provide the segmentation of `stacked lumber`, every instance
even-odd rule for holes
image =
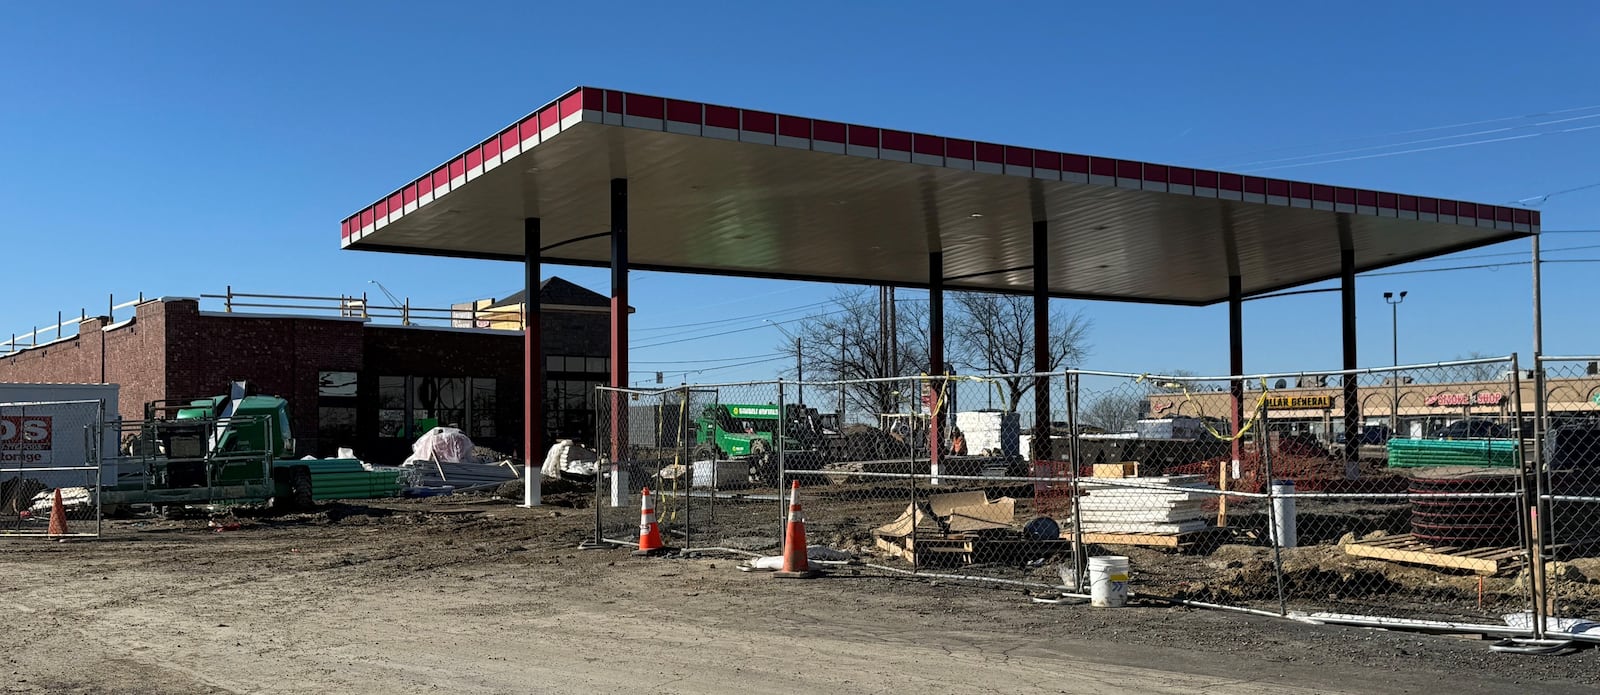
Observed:
[[[1080,485],[1085,494],[1078,502],[1081,518],[1081,529],[1086,533],[1145,534],[1181,534],[1205,529],[1208,524],[1205,503],[1214,496],[1203,491],[1216,489],[1198,475],[1177,475],[1127,478],[1084,478]]]

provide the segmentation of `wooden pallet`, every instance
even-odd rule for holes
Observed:
[[[1232,532],[1226,527],[1214,527],[1201,530],[1172,534],[1138,533],[1094,533],[1086,532],[1082,534],[1084,544],[1113,545],[1130,545],[1166,548],[1181,548],[1216,537],[1220,533]],[[1063,536],[1070,536],[1070,529],[1063,529]]]
[[[1523,565],[1526,560],[1524,552],[1516,547],[1464,548],[1431,545],[1418,540],[1411,534],[1351,543],[1345,546],[1345,553],[1356,556],[1445,568],[1471,571],[1484,576],[1491,576]]]
[[[890,556],[912,562],[919,566],[955,566],[1014,561],[1018,563],[1056,553],[1069,551],[1073,543],[1068,539],[1033,540],[1018,538],[1002,538],[963,534],[893,537],[875,535],[875,546]]]

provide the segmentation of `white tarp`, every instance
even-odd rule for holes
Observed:
[[[477,463],[473,453],[473,444],[470,438],[456,427],[433,427],[416,440],[413,445],[413,452],[407,463],[422,461],[441,463]]]

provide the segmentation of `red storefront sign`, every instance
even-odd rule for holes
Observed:
[[[1498,406],[1504,401],[1504,394],[1497,392],[1488,392],[1479,394],[1447,393],[1439,394],[1428,397],[1424,403],[1428,406],[1452,407],[1471,406]]]

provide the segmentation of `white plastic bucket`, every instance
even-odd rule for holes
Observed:
[[[1122,607],[1126,605],[1130,562],[1127,556],[1097,556],[1088,558],[1087,567],[1091,588],[1091,605],[1097,607]]]

